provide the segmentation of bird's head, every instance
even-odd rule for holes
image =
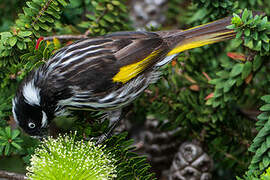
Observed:
[[[25,132],[31,136],[36,136],[38,137],[43,136],[49,121],[48,116],[45,111],[40,104],[40,90],[36,87],[35,87],[33,82],[28,82],[22,86],[22,89],[19,89],[16,95],[12,101],[13,106],[12,109],[13,115],[16,122]]]

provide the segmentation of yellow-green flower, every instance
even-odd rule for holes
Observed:
[[[95,146],[94,142],[75,141],[74,136],[72,137],[65,135],[63,136],[59,136],[56,140],[50,137],[42,142],[41,146],[35,150],[35,154],[31,158],[31,162],[30,167],[27,167],[28,172],[27,175],[30,179],[37,180],[59,180],[104,180],[108,180],[112,179],[116,177],[116,169],[114,165],[115,160],[113,159],[111,154],[105,152],[104,146]]]

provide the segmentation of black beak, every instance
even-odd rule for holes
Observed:
[[[47,137],[48,135],[48,130],[45,128],[41,128],[38,133],[38,135],[33,135],[30,137],[37,139],[39,139],[41,141]]]

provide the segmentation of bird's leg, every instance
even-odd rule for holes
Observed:
[[[108,115],[110,125],[109,126],[109,130],[100,136],[96,144],[101,144],[112,135],[113,131],[118,124],[122,118],[121,117],[121,110],[117,110],[113,111],[110,111],[107,113]]]

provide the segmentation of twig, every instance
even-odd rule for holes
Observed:
[[[246,163],[242,161],[241,161],[231,154],[228,153],[221,149],[217,147],[214,148],[221,152],[224,156],[235,161],[239,164],[244,165],[246,165]]]
[[[79,35],[59,35],[44,37],[44,40],[54,40],[52,39],[56,38],[60,40],[77,40],[87,38],[91,31],[89,30],[93,27],[89,27],[87,31],[83,34]],[[99,22],[103,16],[107,13],[107,9],[103,11],[103,12],[95,21],[96,24],[99,24]]]
[[[103,16],[107,13],[107,9],[106,8],[103,12],[95,21],[96,24],[99,24],[99,20],[100,21],[102,17],[105,17]],[[90,33],[91,26],[85,33],[84,35],[87,37]]]
[[[6,178],[10,180],[27,180],[27,177],[25,175],[12,172],[4,171],[5,170],[0,170],[0,178]]]
[[[39,13],[35,18],[35,19],[32,24],[33,27],[35,24],[42,15],[44,12],[45,11],[46,11],[53,0],[49,0],[43,7]]]
[[[80,39],[87,38],[87,35],[54,35],[56,36],[52,36],[44,37],[44,40],[53,40],[55,38],[61,40],[65,40]]]

